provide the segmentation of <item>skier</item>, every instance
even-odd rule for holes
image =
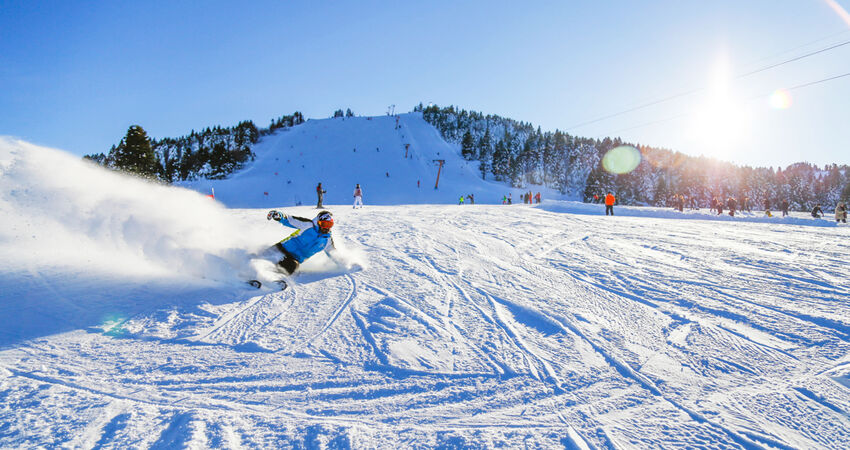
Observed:
[[[593,197],[593,202],[594,204],[598,204],[599,202],[599,196],[596,194],[594,194]]]
[[[737,205],[737,200],[733,197],[730,196],[727,200],[727,205],[729,209],[729,215],[734,217]]]
[[[538,205],[541,201],[541,193],[539,192],[537,192],[535,198],[536,200],[536,202]]]
[[[464,202],[465,198],[462,194],[459,199],[459,203],[457,204],[461,205],[464,205]]]
[[[782,217],[784,217],[788,215],[789,203],[787,200],[785,200],[781,203]]]
[[[507,199],[507,203],[508,205],[512,205],[512,193],[509,193]]]
[[[356,208],[359,203],[361,209],[363,207],[362,196],[362,191],[359,184],[356,184],[356,186],[354,192],[354,203],[353,208]]]
[[[813,209],[811,213],[812,217],[815,218],[821,218],[825,215],[824,214],[819,203]]]
[[[835,213],[836,223],[840,222],[847,223],[847,208],[844,202],[840,202],[835,209]]]
[[[317,195],[318,199],[316,208],[319,209],[323,208],[323,196],[326,192],[327,191],[322,188],[322,186],[321,182],[319,182],[316,188]]]
[[[296,231],[270,248],[269,251],[276,250],[283,258],[278,261],[278,266],[286,273],[291,275],[303,261],[321,251],[329,252],[336,250],[331,234],[331,229],[334,224],[333,215],[328,211],[320,211],[314,219],[290,216],[272,209],[267,215],[267,220],[275,220],[286,226],[297,229]]]
[[[614,195],[609,191],[605,197],[605,201],[606,209],[605,207],[606,215],[607,216],[610,214],[612,217],[614,214],[613,207],[616,201],[616,199]]]

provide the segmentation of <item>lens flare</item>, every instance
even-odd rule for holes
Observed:
[[[641,160],[641,155],[640,151],[633,147],[629,146],[622,146],[609,150],[602,159],[603,168],[610,173],[619,174],[624,174],[633,171],[639,164]]]
[[[789,92],[783,89],[780,89],[773,92],[770,97],[769,102],[771,106],[776,109],[786,109],[790,107],[792,102],[791,96]]]
[[[850,13],[840,5],[834,0],[824,0],[830,8],[839,15],[840,18],[850,27]]]

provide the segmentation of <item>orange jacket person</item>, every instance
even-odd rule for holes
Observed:
[[[615,205],[616,200],[615,196],[609,191],[606,196],[605,198],[606,212],[606,216],[610,214],[610,215],[614,215],[613,209],[614,203]]]

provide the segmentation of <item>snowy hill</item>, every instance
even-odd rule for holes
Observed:
[[[263,138],[255,147],[256,160],[245,169],[224,180],[200,180],[186,185],[203,193],[209,193],[211,187],[215,190],[216,198],[231,207],[248,207],[257,208],[316,204],[316,186],[320,181],[327,192],[324,204],[351,204],[354,187],[359,183],[364,193],[364,204],[369,205],[412,204],[452,204],[458,202],[460,195],[474,194],[478,203],[500,203],[502,197],[512,191],[506,184],[483,181],[478,172],[478,163],[464,161],[455,145],[445,142],[435,128],[423,120],[419,112],[395,116],[355,117],[313,120],[291,128],[280,129],[274,134]],[[439,189],[434,189],[438,172],[437,160],[444,160],[445,164],[440,172]],[[522,191],[515,188],[514,197]],[[548,196],[549,190],[541,190]]]
[[[393,145],[389,137],[375,144],[390,119],[313,121],[262,141],[256,164],[229,180],[215,181],[217,196],[229,205],[259,209],[229,209],[193,191],[143,182],[106,171],[62,152],[0,138],[0,434],[0,447],[143,448],[407,448],[411,447],[654,448],[850,448],[850,272],[845,244],[850,228],[801,216],[767,221],[760,215],[710,217],[700,210],[683,215],[662,209],[616,207],[618,217],[604,217],[599,206],[549,200],[540,206],[450,205],[456,191],[496,194],[505,188],[460,176],[466,167],[435,140],[420,160],[400,157],[391,167],[371,158],[359,165],[353,151],[328,168],[329,179],[316,180],[306,167],[327,161],[332,154],[308,155],[309,128],[325,126],[339,138],[365,132],[350,145]],[[317,255],[288,291],[253,290],[238,276],[247,254],[285,236],[287,229],[265,219],[266,206],[288,206],[288,196],[303,195],[304,206],[284,208],[288,213],[313,215],[313,187],[317,181],[327,184],[345,257],[362,261],[362,270],[342,269]],[[436,172],[428,161],[438,152],[447,159],[446,199],[423,183],[422,204],[379,205],[379,198],[406,200],[420,191],[395,180]],[[301,177],[265,198],[263,183],[281,179],[286,142],[304,147]],[[352,210],[348,201],[353,183],[365,185],[367,208]],[[419,127],[414,117],[403,119],[403,130]]]

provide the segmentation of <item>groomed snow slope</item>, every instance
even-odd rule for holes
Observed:
[[[328,263],[320,257],[289,291],[251,291],[234,274],[247,251],[286,235],[286,229],[265,220],[265,209],[226,209],[194,192],[138,182],[108,173],[62,153],[4,139],[0,143],[0,365],[0,447],[167,448],[373,447],[760,448],[847,448],[850,444],[850,309],[847,227],[796,217],[797,223],[758,223],[762,219],[680,220],[661,210],[619,207],[613,219],[573,202],[548,202],[538,207],[489,205],[335,206],[336,234],[350,254],[361,254],[367,262],[362,271],[324,270]],[[286,212],[310,216],[316,210],[304,205]]]
[[[423,120],[420,112],[395,116],[358,117],[312,120],[291,128],[277,130],[275,134],[262,138],[254,149],[257,158],[244,169],[226,180],[203,180],[187,183],[189,187],[208,194],[214,188],[217,199],[230,207],[243,208],[260,208],[297,205],[316,205],[316,186],[320,181],[326,191],[325,204],[352,204],[355,185],[359,183],[364,193],[363,200],[366,205],[412,204],[416,203],[457,204],[461,195],[474,194],[477,203],[500,203],[502,197],[512,191],[506,185],[482,180],[478,171],[478,163],[465,161],[459,154],[457,146],[445,142],[435,128]],[[439,189],[435,189],[438,167],[434,160],[445,160],[440,176]],[[534,192],[542,191],[544,198],[548,198],[550,190],[533,187]],[[512,192],[518,203],[520,190]],[[409,144],[406,157],[405,144]]]

